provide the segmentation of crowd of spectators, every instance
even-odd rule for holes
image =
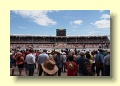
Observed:
[[[85,50],[67,49],[49,49],[51,50],[44,49],[36,50],[32,48],[26,48],[26,50],[14,49],[11,48],[10,51],[10,61],[11,75],[14,76],[16,71],[15,68],[18,67],[19,71],[19,75],[17,76],[22,76],[23,68],[25,68],[25,72],[27,76],[34,76],[34,70],[37,68],[39,72],[38,71],[38,76],[42,76],[42,73],[44,73],[44,76],[61,76],[62,71],[63,72],[66,72],[66,75],[69,76],[110,76],[110,50],[97,49],[95,50]],[[38,67],[36,66],[38,63]]]
[[[80,49],[85,48],[101,48],[106,49],[110,48],[110,45],[108,44],[71,44],[73,43],[67,44],[63,43],[59,43],[53,44],[55,43],[51,44],[43,44],[45,43],[37,44],[28,44],[22,43],[24,44],[10,44],[10,47],[15,49],[16,48],[22,49],[30,47],[39,48],[82,48]]]
[[[10,38],[10,42],[13,43],[54,43],[58,42],[71,43],[109,43],[109,39],[106,37],[23,37],[15,36],[11,36]]]

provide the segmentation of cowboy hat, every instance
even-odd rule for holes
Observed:
[[[107,53],[110,53],[110,50],[107,50]]]
[[[55,50],[56,52],[61,54],[61,53],[60,49]]]
[[[44,62],[46,63],[41,64],[42,66],[43,71],[51,75],[56,73],[58,71],[58,67],[56,65],[55,61],[52,59],[48,59]]]
[[[47,50],[47,53],[51,53],[51,51],[49,50]]]
[[[61,54],[65,55],[67,53],[64,52]]]

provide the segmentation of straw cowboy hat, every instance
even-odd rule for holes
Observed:
[[[110,50],[107,50],[107,53],[110,53]]]
[[[46,63],[41,64],[42,66],[43,71],[51,75],[56,73],[58,71],[58,67],[56,65],[55,61],[52,59],[48,59],[44,62]]]
[[[47,50],[47,53],[51,53],[52,51],[51,50]]]
[[[71,49],[69,50],[72,52],[75,50]]]
[[[56,52],[61,54],[62,53],[60,49],[55,50]]]

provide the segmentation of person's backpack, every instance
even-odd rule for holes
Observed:
[[[92,71],[90,62],[86,61],[84,63],[84,71],[85,75],[90,76],[92,76]]]
[[[72,62],[68,62],[68,69],[74,69],[74,63]]]

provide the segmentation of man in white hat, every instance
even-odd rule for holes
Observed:
[[[57,55],[55,57],[55,61],[58,68],[58,76],[61,76],[61,72],[63,64],[63,58],[60,53],[60,50],[55,51],[57,52]]]

